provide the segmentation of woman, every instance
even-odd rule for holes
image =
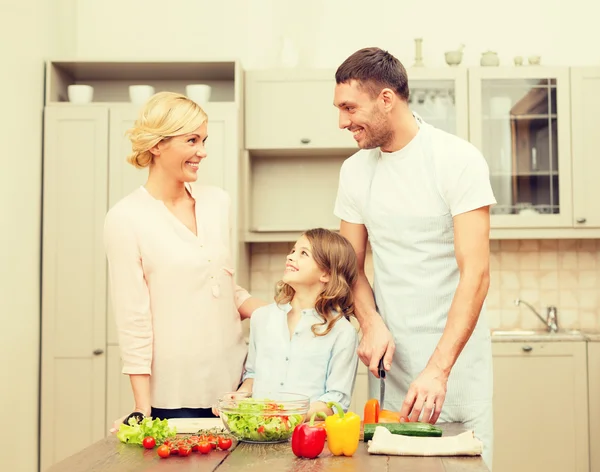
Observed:
[[[241,320],[250,317],[253,310],[266,303],[253,298],[243,289],[235,285],[230,252],[230,197],[221,189],[210,186],[190,186],[196,181],[200,162],[206,157],[207,115],[195,102],[180,94],[162,92],[151,97],[142,110],[133,128],[128,132],[133,151],[127,161],[136,167],[149,169],[147,182],[120,201],[109,210],[105,220],[105,240],[111,290],[124,373],[129,375],[135,401],[134,413],[115,422],[114,429],[131,416],[149,415],[161,418],[212,417],[211,407],[222,394],[238,389],[247,352],[242,333]]]

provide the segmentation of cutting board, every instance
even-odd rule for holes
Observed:
[[[168,419],[169,427],[175,427],[178,434],[190,434],[195,433],[199,430],[203,429],[220,428],[225,428],[221,418],[216,417],[214,418],[178,418]]]

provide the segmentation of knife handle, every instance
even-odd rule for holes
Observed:
[[[379,362],[378,371],[378,373],[381,379],[385,379],[386,375],[386,373],[383,362],[383,358],[381,358]]]

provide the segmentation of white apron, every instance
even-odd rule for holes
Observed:
[[[393,188],[385,188],[388,197],[398,202],[391,214],[371,203],[371,192],[383,188],[377,181],[383,170],[378,164],[374,164],[374,169],[365,203],[363,215],[373,253],[374,273],[374,293],[378,311],[395,339],[396,349],[391,369],[386,380],[385,409],[399,411],[411,383],[424,369],[442,334],[459,279],[459,273],[454,250],[453,220],[449,210],[444,216],[426,217],[407,216],[402,210],[419,202],[401,201]],[[491,470],[492,463],[493,420],[492,405],[493,376],[490,334],[483,311],[472,335],[451,371],[447,386],[447,395],[438,422],[462,422],[485,444],[483,458]],[[424,163],[427,170],[427,181],[422,183],[443,201],[436,184],[431,127],[415,116],[421,127],[418,138],[422,147]],[[379,398],[379,380],[369,374],[369,398]]]

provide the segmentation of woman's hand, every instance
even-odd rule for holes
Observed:
[[[112,428],[108,429],[111,434],[115,434],[119,430],[120,426],[128,416],[130,416],[132,413],[128,413],[130,414],[125,415],[122,417],[114,421]],[[133,413],[136,413],[134,412],[140,413],[144,416],[150,416],[151,412],[152,411],[148,410],[143,411],[139,409],[136,409]]]

